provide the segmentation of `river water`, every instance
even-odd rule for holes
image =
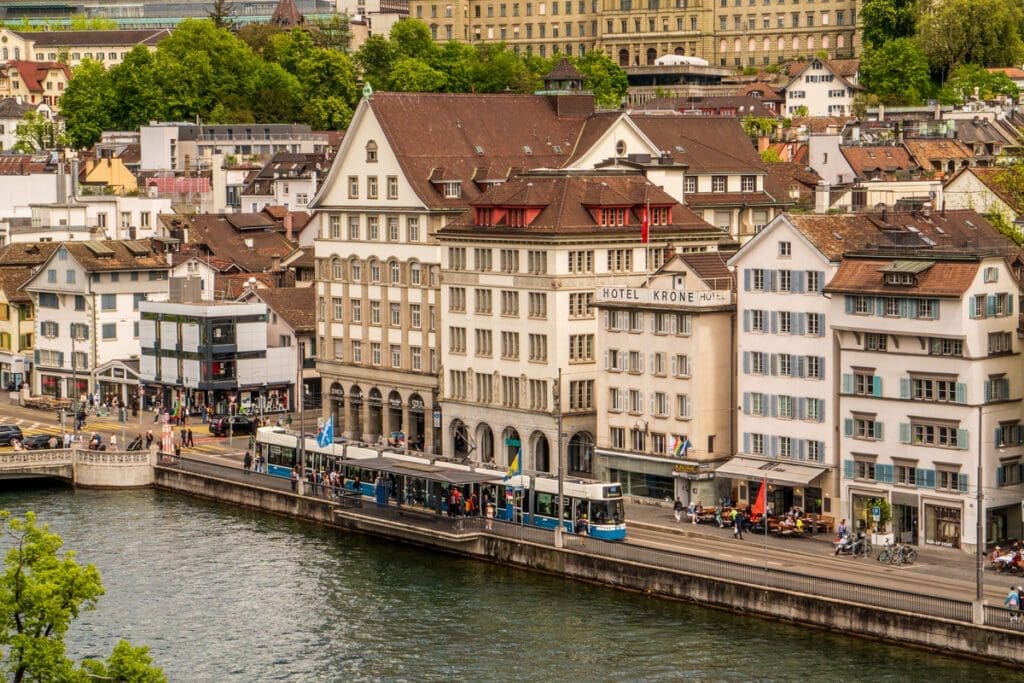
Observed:
[[[434,553],[263,514],[151,490],[108,492],[48,488],[0,492],[0,507],[19,515],[31,509],[79,553],[79,561],[98,565],[106,591],[97,611],[86,613],[72,627],[67,640],[72,657],[105,657],[120,637],[149,646],[171,681],[515,680],[520,681],[808,681],[1007,680],[1016,672],[822,632],[758,620]]]

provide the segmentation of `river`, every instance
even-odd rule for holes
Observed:
[[[43,488],[0,492],[0,507],[19,515],[32,509],[79,554],[79,561],[96,564],[107,592],[96,611],[86,613],[70,628],[68,650],[74,658],[106,656],[120,637],[149,646],[171,681],[517,680],[522,681],[808,681],[1007,680],[1012,671],[818,631],[758,620],[444,555],[254,512],[151,490],[112,492]]]

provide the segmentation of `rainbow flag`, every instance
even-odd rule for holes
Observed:
[[[673,444],[669,455],[676,457],[685,458],[688,451],[692,446],[687,436],[683,435],[682,437],[676,436],[673,440]]]

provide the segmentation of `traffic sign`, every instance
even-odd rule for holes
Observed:
[[[881,510],[880,506],[872,506],[872,517],[875,522],[879,522],[881,515]]]

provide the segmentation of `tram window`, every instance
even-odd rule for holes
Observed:
[[[591,501],[591,522],[595,524],[614,523],[620,523],[624,520],[623,507],[621,499],[615,500],[595,500]]]
[[[522,492],[521,503],[521,509],[525,511],[530,510],[530,494],[529,490],[525,490]]]
[[[544,516],[551,517],[555,517],[556,501],[556,497],[549,493],[538,492],[536,495],[536,514]]]
[[[572,499],[567,496],[563,496],[563,520],[572,520],[573,499]]]

